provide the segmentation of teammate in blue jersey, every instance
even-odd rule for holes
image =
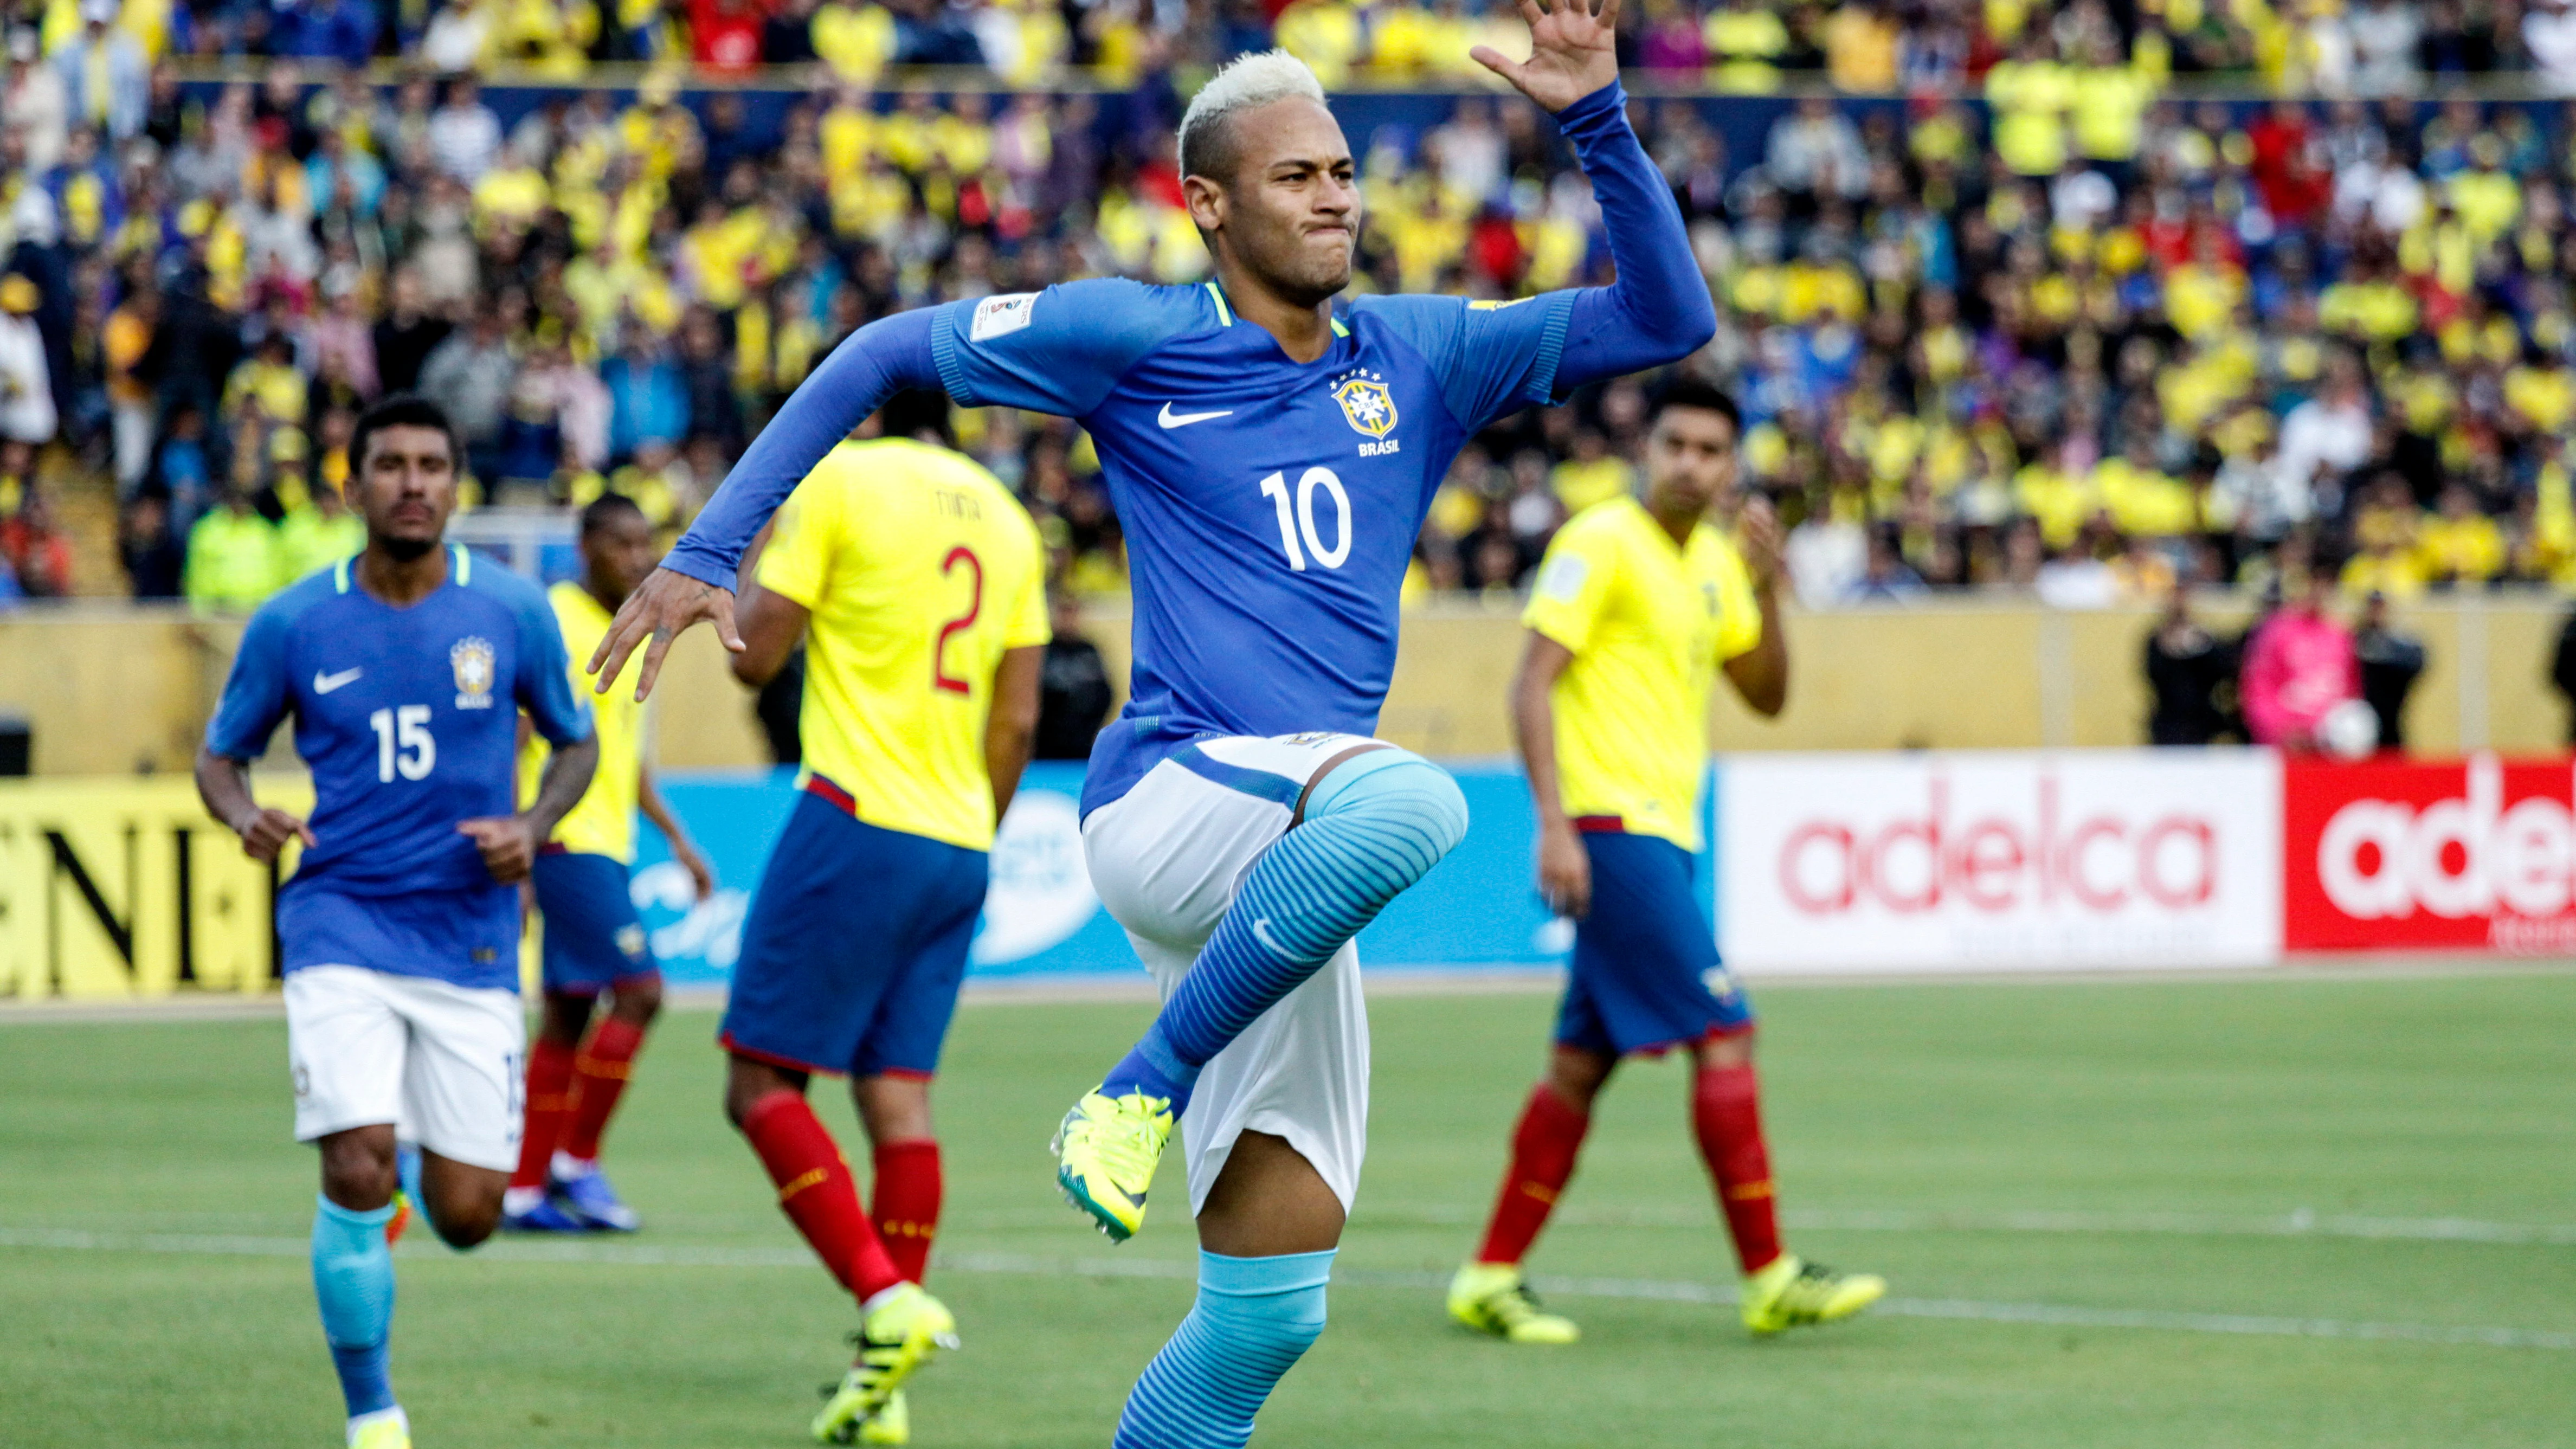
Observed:
[[[424,399],[384,400],[359,419],[349,443],[351,497],[368,530],[364,552],[287,587],[250,619],[195,768],[202,799],[256,860],[274,861],[290,839],[303,843],[298,868],[277,899],[298,1139],[320,1148],[321,1186],[312,1238],[312,1271],[324,1329],[345,1395],[350,1449],[409,1449],[408,1423],[389,1386],[386,1356],[395,1285],[386,1227],[395,1214],[397,1140],[420,1147],[419,1202],[440,1238],[463,1250],[495,1230],[520,1134],[519,883],[562,814],[584,793],[597,759],[589,709],[574,690],[555,617],[538,587],[442,541],[462,452],[442,411]],[[310,821],[256,801],[247,770],[291,713],[296,751],[311,772],[316,805]],[[517,719],[523,709],[555,750],[530,809],[513,811]]]
[[[1428,761],[1370,738],[1393,669],[1401,580],[1426,507],[1454,454],[1480,426],[1594,380],[1682,358],[1712,336],[1715,316],[1668,189],[1627,126],[1613,48],[1617,0],[1522,0],[1533,55],[1515,62],[1480,46],[1475,55],[1556,116],[1596,187],[1618,283],[1506,303],[1405,295],[1335,302],[1350,278],[1361,203],[1349,147],[1311,71],[1277,51],[1234,62],[1193,98],[1180,132],[1184,193],[1214,261],[1215,282],[1194,288],[1099,280],[895,315],[864,328],[834,353],[773,420],[659,572],[630,598],[592,660],[605,681],[641,646],[648,690],[672,635],[705,619],[737,650],[731,590],[742,548],[819,457],[896,388],[940,385],[965,406],[1015,406],[1077,417],[1093,436],[1129,548],[1135,598],[1132,699],[1095,747],[1081,808],[1092,879],[1165,992],[1165,1006],[1142,1043],[1068,1114],[1059,1137],[1059,1183],[1115,1238],[1135,1231],[1153,1171],[1176,1118],[1186,1126],[1188,1180],[1202,1246],[1200,1302],[1139,1382],[1120,1424],[1119,1445],[1241,1445],[1267,1392],[1321,1330],[1329,1262],[1357,1186],[1366,1114],[1367,1032],[1351,938],[1460,840],[1467,820],[1456,784]]]

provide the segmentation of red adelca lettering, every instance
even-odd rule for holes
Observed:
[[[1957,909],[1992,915],[2048,907],[2106,914],[2137,906],[2180,912],[2209,904],[2218,887],[2218,827],[2207,817],[2186,811],[2065,810],[2055,772],[2040,770],[2026,811],[1953,811],[1950,781],[1938,769],[1929,774],[1922,810],[1879,816],[1868,822],[1828,817],[1800,823],[1784,839],[1776,868],[1782,897],[1801,915],[1824,918],[1866,908],[1902,915]]]
[[[2284,773],[2285,944],[2293,949],[2476,947],[2524,952],[2565,950],[2576,938],[2576,779],[2565,762],[2508,763],[2485,753],[2456,764],[2291,764]]]

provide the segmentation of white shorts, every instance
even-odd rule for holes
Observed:
[[[507,989],[470,989],[427,978],[397,975],[351,966],[327,965],[299,968],[286,975],[284,989],[295,1097],[295,1137],[304,1142],[360,1126],[394,1123],[398,1138],[455,1161],[502,1171],[516,1168],[521,1140],[525,1026],[518,994]]]
[[[1125,796],[1093,811],[1082,827],[1090,878],[1106,909],[1120,922],[1166,1000],[1187,975],[1251,867],[1286,831],[1303,790],[1332,757],[1371,740],[1344,734],[1305,734],[1278,738],[1230,737],[1202,740],[1156,765]],[[1283,1138],[1316,1168],[1349,1212],[1355,1199],[1366,1142],[1369,1036],[1355,945],[1346,943],[1321,970],[1262,1015],[1204,1067],[1180,1125],[1193,1214],[1202,1207],[1240,1134],[1257,1130]]]

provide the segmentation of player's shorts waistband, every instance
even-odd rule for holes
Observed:
[[[1573,818],[1570,823],[1578,833],[1595,834],[1627,833],[1623,816],[1615,815],[1587,815]]]
[[[568,854],[568,848],[561,841],[548,841],[539,847],[538,854],[542,856],[554,856]]]
[[[827,777],[817,773],[810,774],[803,786],[804,790],[830,804],[844,813],[856,818],[856,801],[854,795]]]

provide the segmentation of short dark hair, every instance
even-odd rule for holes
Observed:
[[[954,436],[950,422],[951,399],[943,390],[914,388],[896,392],[880,408],[881,435],[888,438],[914,438],[925,432],[933,434],[944,444],[954,447]]]
[[[434,429],[446,436],[454,468],[461,473],[465,463],[464,449],[455,428],[441,405],[419,394],[403,393],[384,397],[361,413],[354,425],[347,446],[348,475],[354,480],[362,475],[372,434],[387,428],[406,426]]]
[[[644,510],[634,499],[622,493],[604,492],[585,506],[579,514],[579,535],[585,539],[614,522],[629,516],[640,519],[645,517]]]
[[[1716,412],[1727,419],[1732,429],[1740,436],[1742,431],[1742,419],[1739,407],[1726,392],[1698,378],[1684,375],[1669,378],[1649,395],[1646,421],[1650,427],[1665,411],[1675,408],[1688,408]]]

